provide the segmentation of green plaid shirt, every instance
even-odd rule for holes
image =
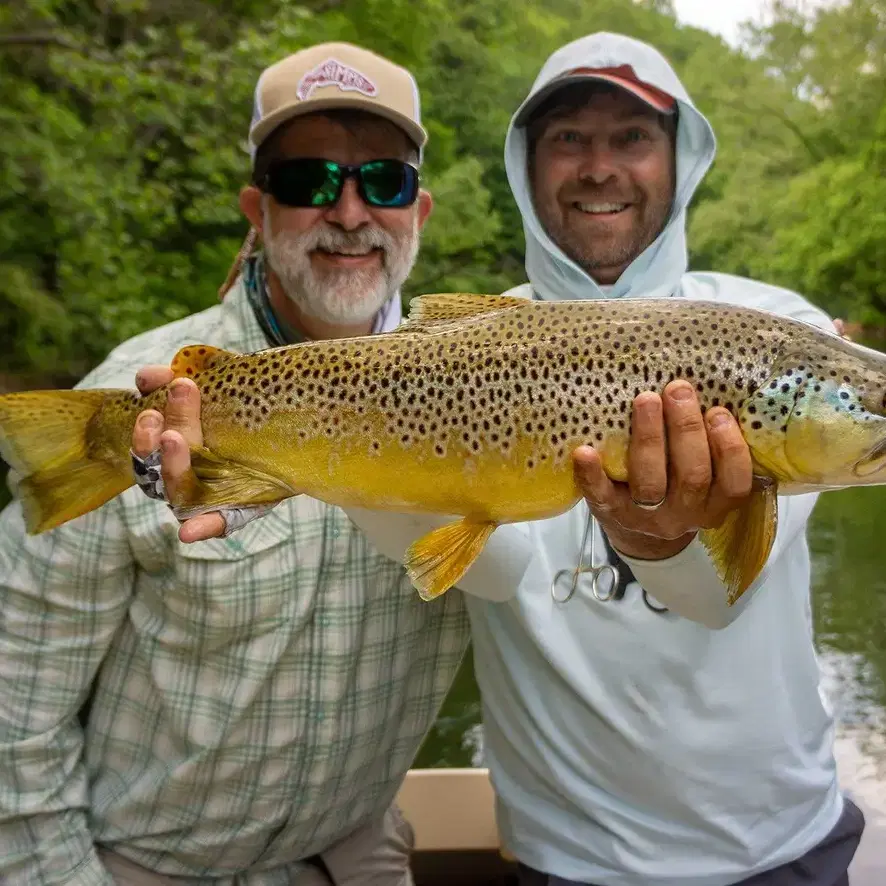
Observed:
[[[26,536],[18,502],[13,501],[0,518],[0,882],[24,886],[111,886],[93,845],[102,844],[155,871],[184,878],[183,885],[290,886],[298,883],[299,860],[318,853],[388,807],[436,714],[467,647],[468,629],[462,593],[454,591],[431,603],[422,603],[399,565],[376,551],[340,509],[300,495],[228,538],[183,545],[168,509],[133,488],[101,508],[39,537]],[[239,283],[221,305],[134,338],[117,348],[80,386],[133,386],[135,371],[144,364],[168,362],[179,347],[196,341],[244,352],[268,347]],[[92,689],[91,710],[84,734],[77,717]]]

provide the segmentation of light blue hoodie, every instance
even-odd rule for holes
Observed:
[[[508,180],[522,216],[526,242],[525,265],[528,277],[536,294],[546,299],[600,298],[604,291],[554,243],[542,227],[535,213],[528,179],[526,130],[513,122],[549,92],[551,82],[580,67],[614,67],[630,63],[639,80],[653,85],[677,99],[679,106],[679,123],[677,139],[677,184],[674,203],[668,225],[658,238],[630,266],[606,293],[609,297],[634,296],[652,297],[669,296],[679,291],[687,266],[687,254],[685,226],[687,208],[694,193],[713,161],[716,147],[714,134],[708,122],[695,107],[670,65],[656,50],[631,38],[603,33],[582,38],[556,51],[544,65],[527,97],[514,115],[506,137],[505,160]]]
[[[469,597],[477,677],[482,690],[486,746],[504,842],[520,860],[549,874],[604,886],[725,886],[799,857],[826,836],[843,811],[832,750],[832,719],[821,698],[810,612],[810,563],[804,530],[815,496],[781,498],[777,542],[761,577],[732,610],[700,542],[694,542],[676,558],[655,563],[628,560],[640,585],[670,612],[657,615],[643,604],[638,584],[630,584],[622,602],[599,603],[584,587],[566,606],[553,603],[548,590],[555,571],[576,565],[586,513],[583,504],[560,517],[527,525],[533,553],[514,601],[496,604]],[[666,228],[611,287],[601,288],[548,237],[535,213],[528,183],[526,131],[512,120],[504,148],[508,178],[524,219],[528,284],[509,293],[552,299],[659,297],[721,300],[769,310],[832,328],[827,316],[795,293],[728,275],[687,272],[686,209],[715,155],[715,135],[665,59],[650,46],[622,36],[598,33],[578,40],[557,51],[543,67],[524,106],[555,78],[575,69],[631,65],[639,79],[672,95],[679,103],[676,198]]]
[[[556,570],[576,566],[586,514],[584,504],[552,520],[500,527],[458,587],[467,592],[478,681],[482,692],[486,754],[498,800],[499,824],[505,844],[520,860],[553,876],[608,886],[726,886],[799,857],[825,837],[843,812],[832,748],[834,724],[821,696],[810,609],[810,560],[804,533],[816,496],[780,497],[779,527],[773,551],[760,577],[733,608],[726,607],[726,592],[698,541],[669,561],[628,561],[640,585],[669,612],[656,614],[643,603],[638,584],[631,583],[622,602],[600,603],[583,586],[566,606],[552,602],[549,585]],[[577,68],[631,65],[639,78],[675,96],[679,103],[676,200],[666,228],[611,287],[601,288],[551,241],[536,218],[529,189],[525,132],[512,121],[506,140],[506,171],[525,223],[527,284],[507,294],[549,299],[645,296],[722,300],[765,309],[831,328],[830,318],[795,293],[728,275],[687,271],[686,208],[715,155],[714,134],[664,58],[649,46],[618,35],[597,34],[573,42],[549,58],[526,100],[531,102],[554,77]],[[444,519],[350,511],[352,517],[384,554],[399,559],[410,542]]]

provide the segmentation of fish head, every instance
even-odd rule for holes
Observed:
[[[886,484],[886,355],[837,339],[779,359],[768,379],[743,402],[738,420],[758,469],[778,480],[786,488],[821,489]]]

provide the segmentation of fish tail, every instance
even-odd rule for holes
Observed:
[[[100,415],[104,406],[129,394],[119,390],[50,390],[0,395],[0,455],[19,477],[18,487],[28,534],[39,534],[97,508],[132,485],[135,481],[127,454],[129,445],[108,446],[108,440],[113,436]]]

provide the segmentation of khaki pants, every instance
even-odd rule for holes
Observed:
[[[415,886],[409,866],[409,856],[415,841],[412,829],[396,807],[391,805],[381,821],[371,822],[319,855],[319,864],[314,869],[293,874],[291,886]],[[182,880],[147,870],[115,852],[99,848],[99,857],[117,886],[180,886]],[[235,877],[218,881],[234,884],[240,880]],[[244,881],[248,883],[248,874]]]

